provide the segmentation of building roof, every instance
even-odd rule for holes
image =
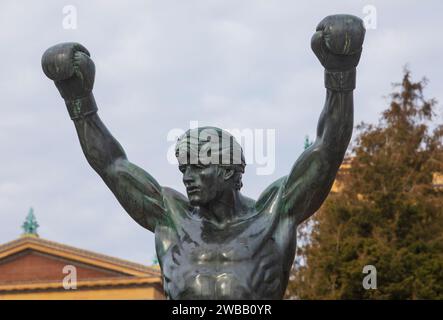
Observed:
[[[150,276],[159,277],[160,273],[158,269],[140,264],[117,258],[74,247],[33,236],[25,235],[20,238],[10,242],[0,245],[0,262],[5,257],[27,250],[32,250],[65,258],[71,260],[92,265],[98,267],[115,271],[120,272],[129,276]]]
[[[147,288],[152,288],[156,293],[157,298],[162,298],[162,287],[161,274],[158,268],[148,266],[74,247],[39,238],[37,235],[25,234],[19,239],[0,245],[0,300],[4,297],[18,297],[22,298],[33,297],[40,292],[53,294],[59,292],[54,297],[58,299],[69,296],[69,292],[64,289],[63,279],[66,275],[64,268],[68,266],[75,266],[77,277],[76,281],[77,293],[84,295],[85,290],[96,292],[101,292],[98,297],[109,297],[112,290],[118,289],[122,292],[126,292],[128,297],[133,297],[138,287],[144,290],[143,297],[150,294]]]

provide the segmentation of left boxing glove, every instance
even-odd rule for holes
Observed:
[[[318,24],[316,31],[311,40],[311,45],[312,49],[323,66],[330,71],[345,71],[355,68],[358,64],[361,55],[365,32],[363,21],[356,16],[340,14],[342,15],[332,15],[325,18]]]

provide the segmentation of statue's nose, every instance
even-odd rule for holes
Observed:
[[[191,167],[187,166],[183,174],[183,181],[185,184],[186,185],[192,182],[193,180],[190,168]]]

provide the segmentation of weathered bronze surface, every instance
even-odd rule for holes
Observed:
[[[355,69],[359,61],[365,32],[362,20],[351,15],[333,15],[321,21],[312,38],[311,47],[325,69],[326,103],[319,119],[316,141],[307,148],[293,166],[290,173],[274,182],[255,201],[240,194],[241,178],[245,166],[241,147],[223,130],[209,127],[190,130],[178,141],[176,151],[188,198],[176,191],[162,186],[149,174],[129,161],[119,143],[109,132],[98,116],[96,104],[92,92],[96,68],[86,48],[76,43],[62,43],[47,49],[42,58],[42,66],[45,73],[55,84],[65,101],[70,115],[74,122],[83,151],[89,163],[100,176],[132,218],[142,226],[155,233],[157,254],[163,276],[166,295],[171,299],[281,299],[284,295],[295,253],[297,226],[317,210],[328,195],[350,140],[353,127],[353,90],[355,86]],[[212,150],[210,163],[204,162],[199,156],[200,150]],[[228,148],[214,140],[232,141]]]

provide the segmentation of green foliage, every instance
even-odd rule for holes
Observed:
[[[395,86],[395,92],[390,95],[391,100],[389,108],[383,113],[378,125],[361,124],[357,126],[358,134],[352,153],[351,167],[347,173],[342,175],[343,190],[330,196],[317,214],[312,217],[314,221],[309,243],[299,251],[305,263],[294,271],[287,294],[303,299],[443,299],[443,190],[433,185],[433,173],[443,172],[443,125],[436,125],[434,112],[436,101],[424,99],[423,92],[427,80],[412,82],[409,70],[405,70],[403,81]],[[364,265],[374,265],[377,270],[377,289],[365,290],[361,283],[365,276],[362,272]]]

